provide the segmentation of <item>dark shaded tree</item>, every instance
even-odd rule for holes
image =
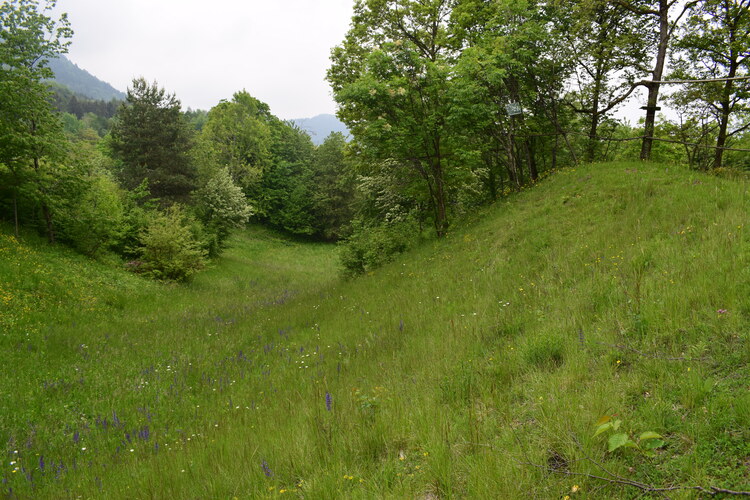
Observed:
[[[111,131],[109,146],[113,155],[119,162],[118,177],[126,188],[132,189],[147,181],[151,195],[166,202],[185,201],[196,186],[197,175],[189,154],[193,141],[193,131],[181,111],[180,101],[173,94],[169,94],[155,82],[151,85],[142,78],[136,78],[127,92],[127,101],[120,107]]]
[[[327,240],[338,240],[347,235],[353,214],[353,207],[355,191],[355,179],[346,154],[346,139],[342,133],[334,132],[327,137],[321,145],[316,148],[312,160],[312,196],[313,212],[320,236]]]

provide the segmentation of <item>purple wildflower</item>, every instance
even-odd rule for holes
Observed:
[[[39,457],[39,467],[40,471],[44,472],[45,466],[43,455]]]
[[[727,309],[718,309],[717,312],[719,314],[726,314],[728,312]]]
[[[332,409],[332,397],[330,393],[328,392],[326,392],[325,399],[326,408],[329,413]]]
[[[265,460],[262,460],[261,465],[262,468],[266,477],[273,477],[273,473],[270,468],[268,464]]]
[[[403,332],[404,327],[404,323],[403,319],[401,319],[399,325],[399,331],[402,332]]]
[[[78,443],[80,439],[80,435],[78,431],[75,431],[74,436],[73,434],[73,439],[74,443]]]
[[[138,436],[140,439],[145,441],[149,440],[150,436],[150,431],[148,426],[145,426],[139,431]]]

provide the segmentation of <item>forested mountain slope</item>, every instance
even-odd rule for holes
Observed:
[[[120,100],[125,100],[125,93],[116,89],[108,83],[101,80],[73,63],[66,56],[62,55],[60,57],[50,60],[49,64],[55,76],[55,81],[64,85],[77,94],[91,99],[109,101],[113,99]]]
[[[453,228],[444,239],[428,243],[360,279],[345,281],[335,279],[335,246],[303,244],[255,229],[235,237],[225,255],[188,285],[131,284],[123,278],[77,273],[66,294],[54,287],[74,264],[56,259],[48,248],[0,239],[4,331],[0,354],[14,374],[0,381],[0,442],[5,445],[2,492],[22,497],[191,498],[254,498],[292,495],[310,498],[627,498],[668,486],[672,497],[689,497],[704,489],[750,490],[750,337],[750,284],[747,181],[717,178],[670,165],[611,162],[558,171],[531,188],[505,198]]]

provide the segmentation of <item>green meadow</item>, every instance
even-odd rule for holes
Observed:
[[[354,280],[341,277],[336,245],[305,243],[254,226],[233,236],[225,253],[186,285],[159,284],[24,235],[18,242],[7,225],[0,232],[0,437],[0,491],[7,498],[638,498],[690,498],[750,491],[750,246],[747,180],[716,177],[674,166],[638,163],[608,163],[561,170],[454,225],[446,239],[427,242],[382,268]]]

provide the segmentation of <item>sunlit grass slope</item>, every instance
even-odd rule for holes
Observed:
[[[2,239],[0,273],[4,328],[0,351],[7,375],[0,386],[0,446],[5,446],[0,473],[3,491],[20,497],[149,498],[254,498],[290,496],[312,498],[628,498],[645,492],[625,481],[657,487],[692,486],[750,490],[750,248],[745,226],[748,215],[747,185],[666,166],[616,163],[561,171],[531,189],[505,199],[454,230],[445,240],[428,244],[368,276],[347,282],[337,279],[335,247],[291,242],[256,229],[236,237],[225,257],[186,287],[168,287],[91,267],[73,256],[56,257],[40,247]],[[608,433],[593,437],[598,419],[614,414],[633,441],[647,430],[660,434],[665,444],[651,457],[631,447],[608,452]],[[670,498],[694,497],[697,490],[670,490]]]

